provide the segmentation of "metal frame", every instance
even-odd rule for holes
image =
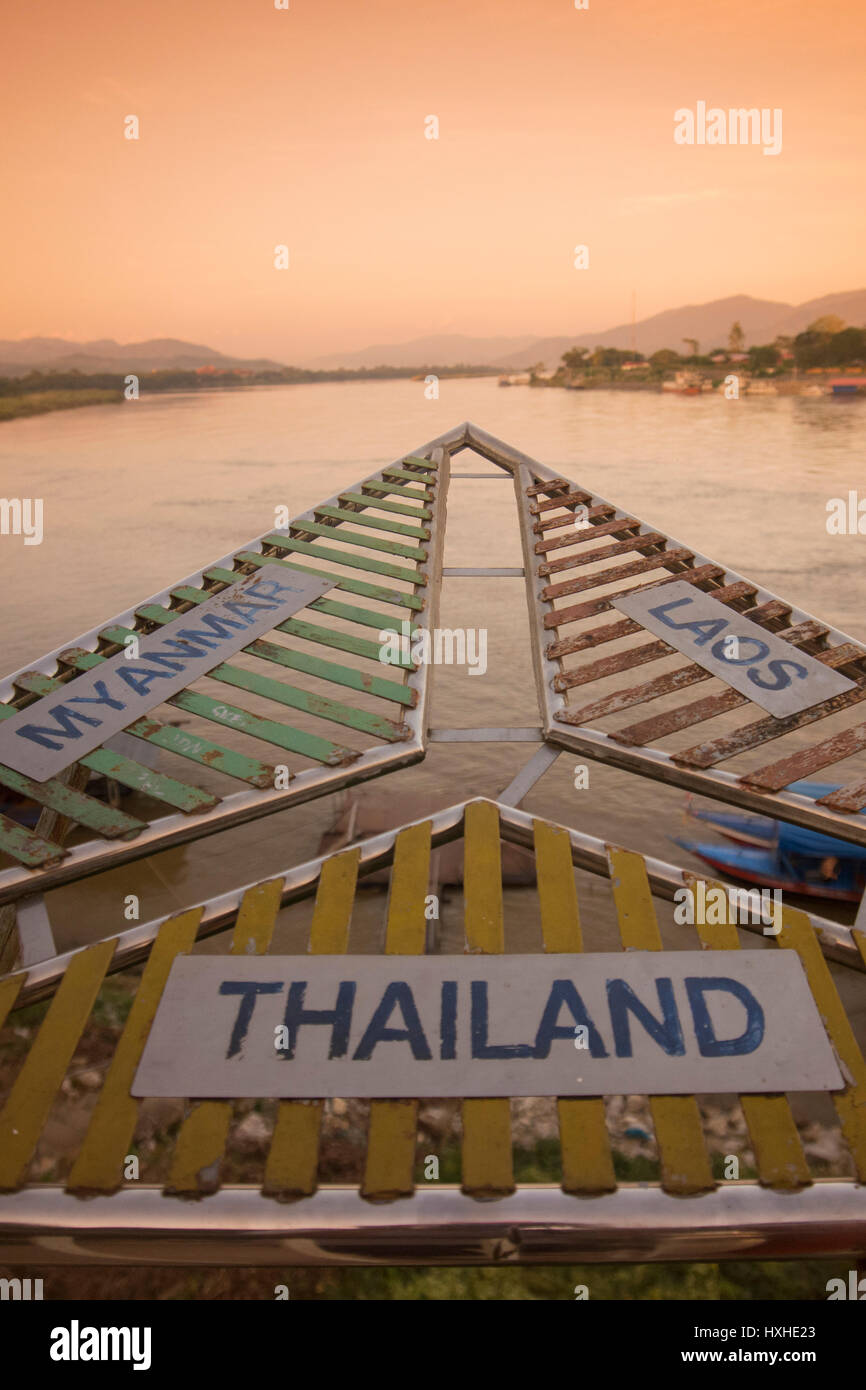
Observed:
[[[346,766],[321,766],[296,773],[288,788],[244,790],[225,796],[214,809],[196,814],[175,813],[155,819],[131,840],[103,840],[96,837],[67,850],[61,861],[39,869],[19,865],[0,871],[0,905],[77,880],[115,866],[225,830],[344,787],[355,785],[389,770],[406,767],[422,759],[426,752],[430,681],[428,668],[422,664],[408,677],[407,686],[418,694],[415,705],[402,710],[408,737],[400,743],[368,748]],[[172,591],[184,586],[197,589],[204,585],[207,570],[232,567],[238,553],[263,551],[266,537],[275,533],[272,527],[268,531],[60,647],[0,681],[0,702],[16,698],[16,680],[33,671],[53,678],[63,654],[71,647],[94,649],[103,630],[115,626],[135,626],[137,610],[149,605],[162,606],[171,603]],[[429,526],[428,559],[417,566],[418,573],[426,577],[425,606],[412,617],[418,628],[434,628],[438,610],[446,502],[450,469],[448,452],[434,439],[411,456],[429,458],[438,464],[438,491]],[[290,529],[296,532],[323,507],[337,504],[345,489],[290,521]],[[387,465],[351,487],[359,489],[380,481],[389,468],[398,466],[410,454],[401,454],[394,464]]]
[[[141,1265],[319,1266],[512,1265],[861,1257],[866,1247],[866,1208],[862,1188],[852,1183],[821,1181],[795,1194],[779,1194],[750,1183],[729,1182],[716,1191],[688,1201],[647,1185],[624,1185],[602,1198],[579,1198],[547,1184],[522,1188],[497,1202],[481,1202],[445,1184],[383,1207],[365,1201],[356,1190],[323,1187],[313,1196],[291,1204],[275,1202],[252,1187],[227,1187],[199,1202],[167,1201],[160,1188],[145,1186],[83,1201],[54,1187],[32,1188],[0,1198],[0,1259],[9,1266],[107,1265],[130,1261]]]

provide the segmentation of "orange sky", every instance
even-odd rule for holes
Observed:
[[[740,292],[794,302],[865,283],[866,9],[862,0],[838,0],[833,7],[779,0],[591,0],[586,12],[566,0],[291,0],[288,13],[267,0],[77,0],[67,4],[32,0],[8,8],[3,23],[3,212],[0,241],[5,277],[0,336],[181,337],[231,352],[300,362],[323,353],[440,332],[480,334],[581,333],[629,319],[634,288],[638,315]],[[774,158],[753,147],[681,147],[673,142],[674,110],[697,103],[783,108],[783,151]],[[590,270],[574,270],[571,251],[577,242],[590,246]],[[276,243],[290,246],[290,270],[272,268]],[[434,113],[440,120],[440,140],[424,139],[424,118]],[[123,139],[123,119],[139,116],[140,140]]]

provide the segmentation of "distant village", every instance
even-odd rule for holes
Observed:
[[[559,365],[550,370],[541,362],[524,373],[499,376],[499,386],[524,385],[558,387],[573,390],[604,388],[667,390],[690,395],[719,390],[732,394],[856,394],[866,391],[866,328],[849,327],[838,316],[828,315],[814,321],[804,332],[792,337],[778,336],[773,343],[746,348],[744,331],[739,321],[732,324],[725,347],[717,346],[702,355],[698,339],[683,338],[687,353],[665,347],[647,357],[633,350],[610,347],[574,347],[563,354]]]

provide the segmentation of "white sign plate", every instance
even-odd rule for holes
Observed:
[[[389,956],[180,957],[173,963],[132,1088],[133,1096],[204,1098],[285,1097],[440,1097],[769,1092],[837,1090],[844,1084],[795,952],[745,950],[737,952],[637,952],[583,955],[407,957]]]
[[[248,576],[155,633],[138,636],[138,652],[122,651],[0,724],[0,763],[39,781],[51,778],[145,714],[219,665],[223,660],[330,590],[336,581],[267,566],[267,571]]]
[[[613,605],[778,719],[802,711],[853,688],[855,683],[782,640],[684,580],[629,596],[610,596]]]

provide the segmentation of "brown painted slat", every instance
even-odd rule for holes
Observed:
[[[601,718],[618,711],[674,692],[682,688],[713,678],[710,673],[693,664],[629,689],[613,693],[575,710],[558,711],[555,718],[560,722],[576,725],[585,725],[587,721]]]
[[[694,558],[692,552],[684,548],[665,552],[661,552],[621,565],[545,587],[541,595],[542,599],[551,600],[573,594],[584,592],[655,570],[669,568],[671,564],[678,563],[687,565]]]
[[[857,812],[866,807],[866,778],[839,788],[833,792],[819,799],[817,803],[830,809],[845,812]]]
[[[537,520],[533,525],[533,533],[540,534],[566,526],[574,526],[575,519],[574,512],[575,502],[569,510]],[[597,504],[586,509],[586,520],[590,522],[600,517],[609,517],[615,509],[609,504]],[[555,499],[555,505],[567,505],[571,498]],[[588,495],[584,495],[582,506],[591,500]],[[576,499],[579,494],[573,495]]]
[[[610,737],[615,741],[630,746],[642,746],[660,739],[671,733],[718,716],[747,702],[745,697],[732,689],[722,692],[643,720],[617,731],[611,731]]]
[[[676,762],[702,768],[708,767],[736,756],[740,753],[836,713],[866,699],[866,688],[859,686],[853,690],[844,692],[819,706],[781,719],[768,717],[729,734],[671,755]]]
[[[623,619],[548,645],[544,652],[548,659],[553,660],[640,632],[644,630],[640,624],[631,619]],[[712,595],[723,602],[731,603],[735,600],[753,596],[756,588],[744,581],[739,582],[712,591]]]
[[[583,505],[592,500],[592,494],[579,490],[566,493],[538,502],[530,503],[529,510],[531,514],[536,515],[544,511],[560,506]],[[530,489],[527,495],[534,495]]]
[[[567,608],[553,611],[544,616],[543,625],[546,629],[558,628],[572,622],[610,610],[613,606],[613,598],[644,591],[679,581],[688,582],[698,585],[720,577],[725,573],[721,566],[713,564],[707,564],[696,568],[685,570],[663,579],[625,589],[615,595],[593,600]]]
[[[584,550],[559,557],[553,561],[544,563],[538,566],[538,575],[542,577],[565,570],[582,566],[630,552],[648,550],[652,547],[665,544],[666,538],[660,533],[651,532],[646,534],[628,537],[597,549]]]
[[[596,538],[608,535],[620,536],[624,539],[628,538],[628,533],[643,524],[639,519],[631,517],[613,518],[607,521],[599,521],[597,525],[593,520],[594,515],[600,517],[605,515],[609,516],[615,509],[609,506],[600,506],[588,510],[588,515],[591,525],[587,528],[576,532],[574,538],[575,545],[581,546]]]
[[[749,773],[740,780],[746,785],[773,791],[778,791],[792,782],[807,778],[816,771],[841,761],[866,747],[866,723],[853,728],[843,731],[811,748],[803,750]]]
[[[526,489],[526,495],[531,498],[547,494],[551,495],[559,492],[566,491],[574,485],[564,478],[556,478],[534,484]]]
[[[608,677],[622,671],[663,658],[674,653],[676,649],[663,641],[655,641],[597,661],[555,677],[553,683],[553,688],[557,691],[562,691]]]

